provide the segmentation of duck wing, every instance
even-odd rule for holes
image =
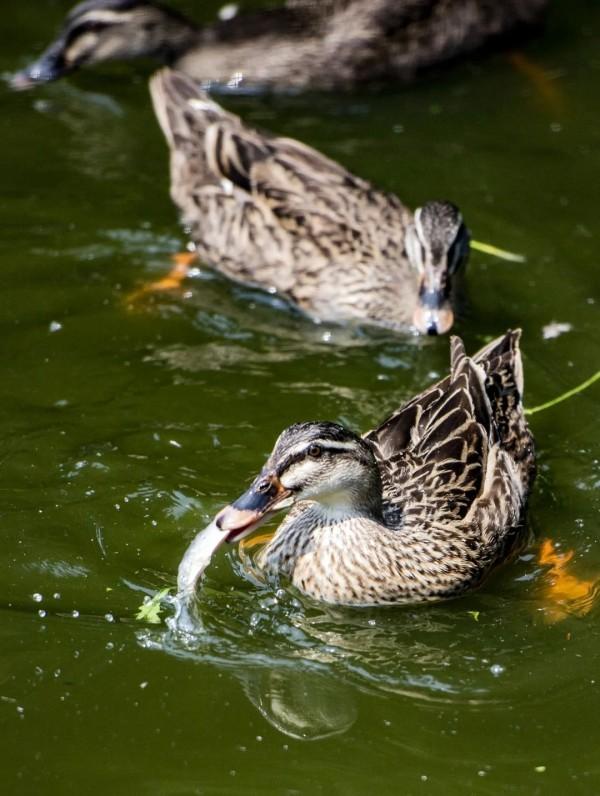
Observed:
[[[365,438],[372,443],[381,469],[385,501],[391,518],[406,528],[433,524],[437,526],[476,525],[482,533],[489,524],[496,531],[514,525],[518,520],[531,478],[533,462],[532,439],[525,421],[520,398],[522,387],[522,369],[518,346],[519,332],[509,332],[471,358],[466,356],[462,342],[457,337],[451,340],[451,371],[448,377],[409,402]]]

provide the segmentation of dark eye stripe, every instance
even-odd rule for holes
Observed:
[[[92,32],[96,33],[114,25],[115,23],[97,20],[88,20],[80,23],[67,32],[65,45],[66,47],[70,46],[76,39],[81,37],[88,33]]]
[[[317,461],[308,455],[309,444],[305,449],[285,458],[277,471],[277,476],[279,477],[294,464],[309,458],[314,461]],[[322,442],[318,442],[321,449],[321,458],[327,454],[331,455],[350,454],[358,458],[363,462],[363,457],[357,448],[344,448],[333,446],[328,446]],[[311,442],[311,445],[316,444]]]

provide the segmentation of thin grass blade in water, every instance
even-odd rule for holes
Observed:
[[[487,243],[475,240],[471,240],[470,245],[472,249],[485,253],[510,262],[517,262],[521,263],[526,261],[526,257],[524,255],[508,251]]]
[[[531,415],[552,407],[585,390],[600,378],[600,371],[597,371],[594,375],[579,385],[551,400],[543,404],[531,408],[527,408],[524,410],[526,415]]]

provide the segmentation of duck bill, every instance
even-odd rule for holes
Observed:
[[[454,314],[447,297],[447,291],[435,289],[428,289],[424,284],[419,292],[418,301],[413,317],[414,326],[421,334],[436,335],[445,334],[450,330],[454,322]]]
[[[223,509],[217,516],[215,521],[217,526],[227,534],[225,541],[230,543],[237,542],[258,528],[275,512],[292,505],[293,501],[291,491],[284,488],[276,476],[267,477],[259,476],[247,491],[234,502]],[[265,490],[264,483],[269,481],[269,487]]]
[[[32,88],[38,85],[56,80],[68,73],[71,69],[65,64],[62,52],[63,50],[62,43],[58,43],[51,47],[37,60],[13,76],[10,83],[11,87],[16,90],[23,90]]]

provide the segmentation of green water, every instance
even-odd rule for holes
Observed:
[[[186,292],[128,306],[128,293],[169,269],[169,255],[186,245],[167,191],[166,149],[150,111],[143,68],[110,67],[19,96],[1,88],[0,141],[1,380],[0,385],[0,711],[2,792],[14,794],[333,794],[598,793],[600,786],[597,727],[600,701],[598,608],[554,622],[544,594],[549,570],[537,563],[536,545],[470,598],[441,606],[369,612],[322,608],[289,592],[272,593],[247,579],[237,550],[219,551],[198,602],[206,633],[189,645],[134,617],[145,594],[173,584],[178,562],[190,539],[222,505],[242,491],[284,425],[299,419],[334,419],[365,430],[447,368],[448,339],[421,340],[316,326],[263,294],[235,287],[205,270],[186,284]],[[600,147],[598,107],[600,9],[582,0],[553,7],[545,36],[527,46],[528,58],[553,78],[549,95],[500,55],[459,66],[409,89],[340,97],[230,98],[226,104],[254,123],[304,140],[413,204],[442,196],[459,203],[475,237],[527,255],[526,264],[506,263],[475,253],[468,268],[468,299],[456,328],[471,350],[508,327],[522,326],[528,405],[539,404],[586,378],[600,367],[598,230]],[[592,581],[599,575],[600,386],[531,419],[539,450],[539,475],[530,506],[530,525],[538,539],[551,538],[562,551],[574,550],[568,573]],[[5,11],[0,71],[14,70],[38,53],[70,4],[53,0],[22,0]],[[573,328],[555,339],[544,339],[542,328],[555,320]]]

